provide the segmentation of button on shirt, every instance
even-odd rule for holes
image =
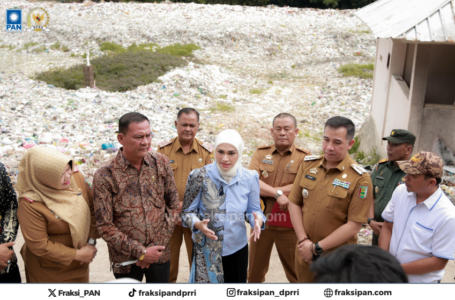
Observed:
[[[259,183],[258,174],[254,171],[252,171],[239,167],[237,173],[229,184],[221,177],[215,163],[205,166],[208,176],[215,185],[218,191],[222,189],[225,194],[225,200],[220,207],[218,211],[226,213],[215,213],[214,217],[215,221],[214,227],[224,226],[224,230],[219,234],[223,235],[222,256],[230,255],[242,249],[248,243],[245,222],[245,215],[252,227],[254,227],[254,217],[253,212],[263,219],[263,224],[262,229],[265,229],[265,217],[261,211],[259,199]],[[184,214],[189,211],[198,211],[200,215],[204,215],[205,208],[201,198],[202,189],[197,195],[188,208],[184,210]],[[195,213],[187,213],[192,220],[191,226],[194,233],[200,232],[193,226],[196,222],[201,221]],[[189,177],[191,178],[192,173],[199,170],[193,170]],[[187,190],[193,189],[187,185]],[[183,223],[186,228],[187,223]]]
[[[391,238],[389,252],[399,260],[402,264],[433,256],[445,259],[453,260],[455,247],[455,208],[448,198],[445,196],[440,188],[426,200],[416,206],[416,193],[408,192],[405,185],[400,185],[394,192],[390,201],[382,215],[383,219],[388,222],[393,224],[392,236]],[[408,275],[409,282],[414,283],[421,283],[436,282],[442,279],[445,269],[420,275]]]

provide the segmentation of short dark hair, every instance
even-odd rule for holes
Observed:
[[[292,114],[286,113],[281,113],[277,115],[276,115],[273,120],[272,125],[273,127],[275,120],[275,119],[280,118],[291,118],[293,121],[295,128],[297,128],[297,123],[296,119]]]
[[[199,122],[199,113],[196,109],[187,107],[185,108],[180,109],[177,115],[177,121],[180,118],[181,114],[191,114],[192,112],[196,113],[197,117],[198,124]]]
[[[140,123],[147,120],[150,125],[150,122],[148,118],[144,115],[136,112],[130,112],[125,114],[119,119],[119,133],[121,133],[125,135],[128,131],[129,125],[131,123]]]
[[[324,129],[328,126],[335,129],[342,127],[346,128],[347,131],[346,138],[349,141],[353,139],[355,134],[355,127],[354,123],[350,119],[340,116],[336,116],[327,120],[325,124]]]
[[[436,185],[437,187],[440,183],[441,185],[442,179],[443,178],[438,178],[430,176],[424,174],[425,181],[426,180],[427,180],[431,178],[434,178],[436,181]]]
[[[316,283],[407,283],[408,279],[399,261],[388,252],[376,246],[370,246],[355,244],[349,244],[341,247],[332,252],[322,256],[310,264],[310,270],[315,273]]]

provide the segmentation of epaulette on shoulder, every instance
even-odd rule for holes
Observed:
[[[387,158],[385,159],[383,159],[379,161],[378,160],[378,164],[384,163],[389,161],[388,160]]]
[[[322,158],[322,156],[318,155],[307,155],[306,157],[305,155],[304,161],[308,161],[317,160]]]
[[[211,144],[207,142],[203,142],[199,140],[198,139],[199,144],[206,150],[211,153],[214,149],[214,146]]]
[[[161,148],[165,147],[166,146],[171,144],[172,142],[172,140],[170,139],[166,140],[164,140],[158,143],[158,147]]]
[[[296,148],[297,150],[306,154],[309,155],[311,154],[311,151],[308,150],[303,148]]]
[[[363,168],[356,164],[351,164],[351,166],[355,171],[361,175],[365,173],[367,173],[367,171]]]
[[[270,148],[273,146],[271,145],[260,145],[262,146],[258,146],[257,149],[265,149]]]

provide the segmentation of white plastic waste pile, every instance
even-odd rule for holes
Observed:
[[[152,143],[155,150],[158,142],[176,136],[174,123],[178,110],[184,107],[194,107],[201,112],[201,128],[197,137],[212,143],[218,132],[226,128],[235,128],[242,134],[245,144],[243,161],[246,165],[256,147],[271,141],[270,130],[273,117],[281,112],[289,112],[295,115],[301,132],[296,142],[316,154],[320,152],[321,136],[325,120],[335,114],[352,118],[358,130],[370,112],[372,80],[341,76],[336,69],[346,63],[372,63],[375,56],[375,40],[363,23],[349,11],[303,9],[284,7],[247,7],[220,5],[132,3],[79,3],[31,2],[6,0],[0,3],[0,10],[17,7],[22,8],[24,21],[30,8],[43,7],[50,15],[49,32],[43,33],[24,31],[20,34],[5,34],[0,37],[0,157],[15,182],[19,163],[26,149],[41,144],[56,148],[71,155],[91,180],[96,169],[114,154],[119,145],[116,140],[117,120],[126,112],[137,111],[149,117],[155,135]],[[193,64],[170,71],[154,83],[123,93],[108,92],[97,89],[66,90],[31,78],[36,74],[50,69],[86,63],[81,55],[91,51],[91,59],[106,54],[99,50],[103,41],[118,43],[126,47],[134,43],[155,43],[162,47],[178,43],[183,44],[193,43],[202,47],[193,54],[202,64]],[[50,46],[56,42],[68,48],[68,52],[53,50]],[[34,53],[33,48],[46,46],[46,52]],[[0,14],[0,23],[5,24],[5,14]],[[32,42],[37,44],[25,49]]]

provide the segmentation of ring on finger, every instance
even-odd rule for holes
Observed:
[[[8,259],[7,264],[11,264],[11,260],[9,260]]]

